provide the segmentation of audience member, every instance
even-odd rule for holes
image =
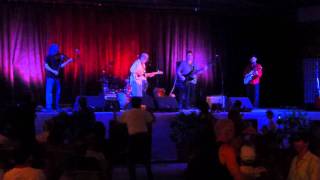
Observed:
[[[294,135],[292,139],[294,149],[296,150],[297,154],[292,161],[288,177],[288,180],[319,180],[320,178],[320,161],[318,157],[309,151],[309,135],[306,133],[299,133],[295,135]]]
[[[217,151],[215,146],[214,125],[216,120],[208,110],[209,108],[207,102],[202,101],[197,104],[200,110],[197,121],[198,119],[194,141],[191,146],[191,157],[188,163],[187,172],[187,179],[192,180],[196,179],[207,180],[213,179],[216,177],[214,164],[218,164],[218,160]]]
[[[141,109],[141,105],[142,99],[138,97],[133,97],[131,100],[132,105],[132,109],[125,111],[120,118],[120,122],[124,123],[127,125],[129,137],[128,140],[128,166],[130,178],[132,180],[136,180],[135,164],[140,160],[146,167],[147,175],[149,180],[152,180],[153,178],[151,167],[151,128],[151,124],[154,118],[150,112]]]
[[[274,132],[277,130],[277,126],[274,120],[274,114],[271,110],[267,110],[269,111],[266,111],[266,115],[268,120],[268,124],[267,127],[269,131]]]
[[[232,141],[234,137],[235,130],[234,123],[230,120],[218,120],[215,126],[215,129],[218,153],[219,161],[215,168],[217,173],[217,177],[220,179],[229,180],[227,179],[234,180],[241,180],[243,179],[243,175],[241,174],[239,165],[237,161],[237,158],[236,151],[232,145],[231,144]]]
[[[242,174],[247,178],[245,179],[254,179],[261,176],[262,173],[266,172],[265,168],[258,165],[256,157],[257,157],[256,146],[256,142],[257,134],[256,129],[251,126],[250,126],[243,130],[243,139],[242,137],[243,143],[240,149],[240,170]]]
[[[86,133],[92,129],[96,120],[95,117],[94,111],[87,105],[87,101],[86,97],[80,97],[79,100],[79,110],[74,112],[73,115],[74,123],[76,126],[79,136],[85,136]]]
[[[31,158],[31,153],[29,149],[27,148],[18,148],[18,149],[15,156],[15,167],[11,169],[4,174],[3,180],[45,180],[46,178],[43,171],[39,169],[36,169],[32,167],[31,168],[31,164],[28,160],[32,159]]]
[[[199,123],[200,125],[198,134],[200,139],[208,139],[209,137],[209,141],[212,141],[214,138],[214,127],[216,120],[216,119],[209,111],[209,106],[207,102],[205,101],[201,101],[198,103],[198,107],[200,111],[198,118],[199,118]]]

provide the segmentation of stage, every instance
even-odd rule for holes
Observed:
[[[178,113],[183,112],[185,113],[198,112],[197,108],[190,110],[182,110],[179,112],[154,112],[156,119],[153,125],[152,142],[152,157],[153,161],[169,161],[176,160],[176,147],[174,142],[172,142],[169,136],[170,132],[170,123]],[[258,129],[260,129],[267,124],[267,121],[265,113],[268,110],[273,110],[275,117],[289,115],[294,111],[291,109],[255,109],[250,112],[242,112],[243,118],[245,120],[249,120],[256,119],[257,123]],[[45,121],[57,115],[57,112],[37,112],[36,123],[35,121],[36,129],[37,134],[41,132]],[[113,112],[97,112],[95,113],[97,121],[102,121],[106,128],[106,138],[108,138],[109,130],[109,123],[113,118]],[[310,121],[320,121],[320,112],[313,111],[295,110],[296,112],[300,112],[306,116]],[[227,112],[216,112],[212,114],[218,119],[227,119]],[[122,112],[118,112],[117,115],[120,116]]]

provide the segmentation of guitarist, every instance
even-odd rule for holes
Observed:
[[[142,97],[146,95],[146,93],[148,86],[147,78],[152,77],[158,74],[163,74],[163,72],[159,71],[150,73],[146,73],[146,63],[148,62],[149,56],[146,52],[144,52],[139,55],[138,59],[134,61],[130,68],[130,73],[131,73],[129,82],[131,87],[131,96],[134,97]]]
[[[177,69],[177,80],[176,87],[178,96],[178,100],[179,108],[184,108],[188,109],[194,101],[195,97],[195,90],[197,82],[197,74],[201,73],[207,69],[207,67],[203,68],[202,70],[198,68],[198,66],[194,63],[194,59],[192,51],[188,50],[186,56],[186,60],[181,62]]]
[[[52,108],[53,90],[54,85],[56,87],[55,106],[57,111],[61,111],[59,104],[60,98],[61,86],[60,81],[62,77],[62,74],[61,69],[62,69],[67,65],[73,61],[74,60],[70,58],[59,52],[59,46],[56,44],[51,44],[49,48],[49,51],[47,56],[45,60],[46,81],[46,110],[51,112]]]
[[[261,78],[263,73],[261,64],[259,64],[258,65],[256,56],[252,56],[250,60],[250,63],[246,68],[244,72],[244,77],[248,79],[248,83],[246,85],[246,91],[247,95],[255,107],[258,107],[259,105],[259,98],[260,82],[260,78]]]

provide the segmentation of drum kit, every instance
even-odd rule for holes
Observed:
[[[131,87],[128,79],[125,80],[125,84],[123,88],[119,88],[119,84],[124,84],[119,82],[115,82],[112,80],[112,77],[107,77],[104,70],[103,72],[102,70],[102,76],[100,80],[99,80],[102,86],[102,92],[105,100],[118,101],[121,109],[125,109],[127,108],[130,101]]]

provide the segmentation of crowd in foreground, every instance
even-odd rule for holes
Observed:
[[[29,100],[2,109],[0,125],[0,179],[8,180],[33,179],[37,180],[48,179],[56,180],[87,179],[118,179],[112,176],[112,170],[115,164],[125,164],[128,168],[128,173],[131,180],[139,179],[135,171],[137,163],[144,165],[149,180],[155,179],[152,170],[151,155],[152,123],[156,120],[152,113],[141,107],[141,98],[132,98],[131,109],[125,111],[120,117],[116,117],[111,121],[109,139],[105,138],[106,132],[104,124],[96,120],[94,113],[87,105],[85,97],[79,100],[80,110],[71,114],[63,113],[45,122],[42,134],[36,134],[34,122],[36,114],[34,104]],[[314,144],[313,137],[307,132],[299,132],[290,135],[290,147],[283,149],[276,141],[278,127],[274,121],[272,112],[268,112],[269,125],[263,130],[263,137],[252,124],[246,124],[242,119],[240,111],[236,106],[229,111],[228,119],[224,120],[215,119],[206,103],[200,101],[198,118],[199,124],[195,139],[191,145],[191,153],[187,160],[188,165],[184,177],[189,180],[221,179],[225,180],[232,179],[238,180],[247,179],[263,179],[314,180],[320,180],[320,161],[317,155],[309,147]]]

